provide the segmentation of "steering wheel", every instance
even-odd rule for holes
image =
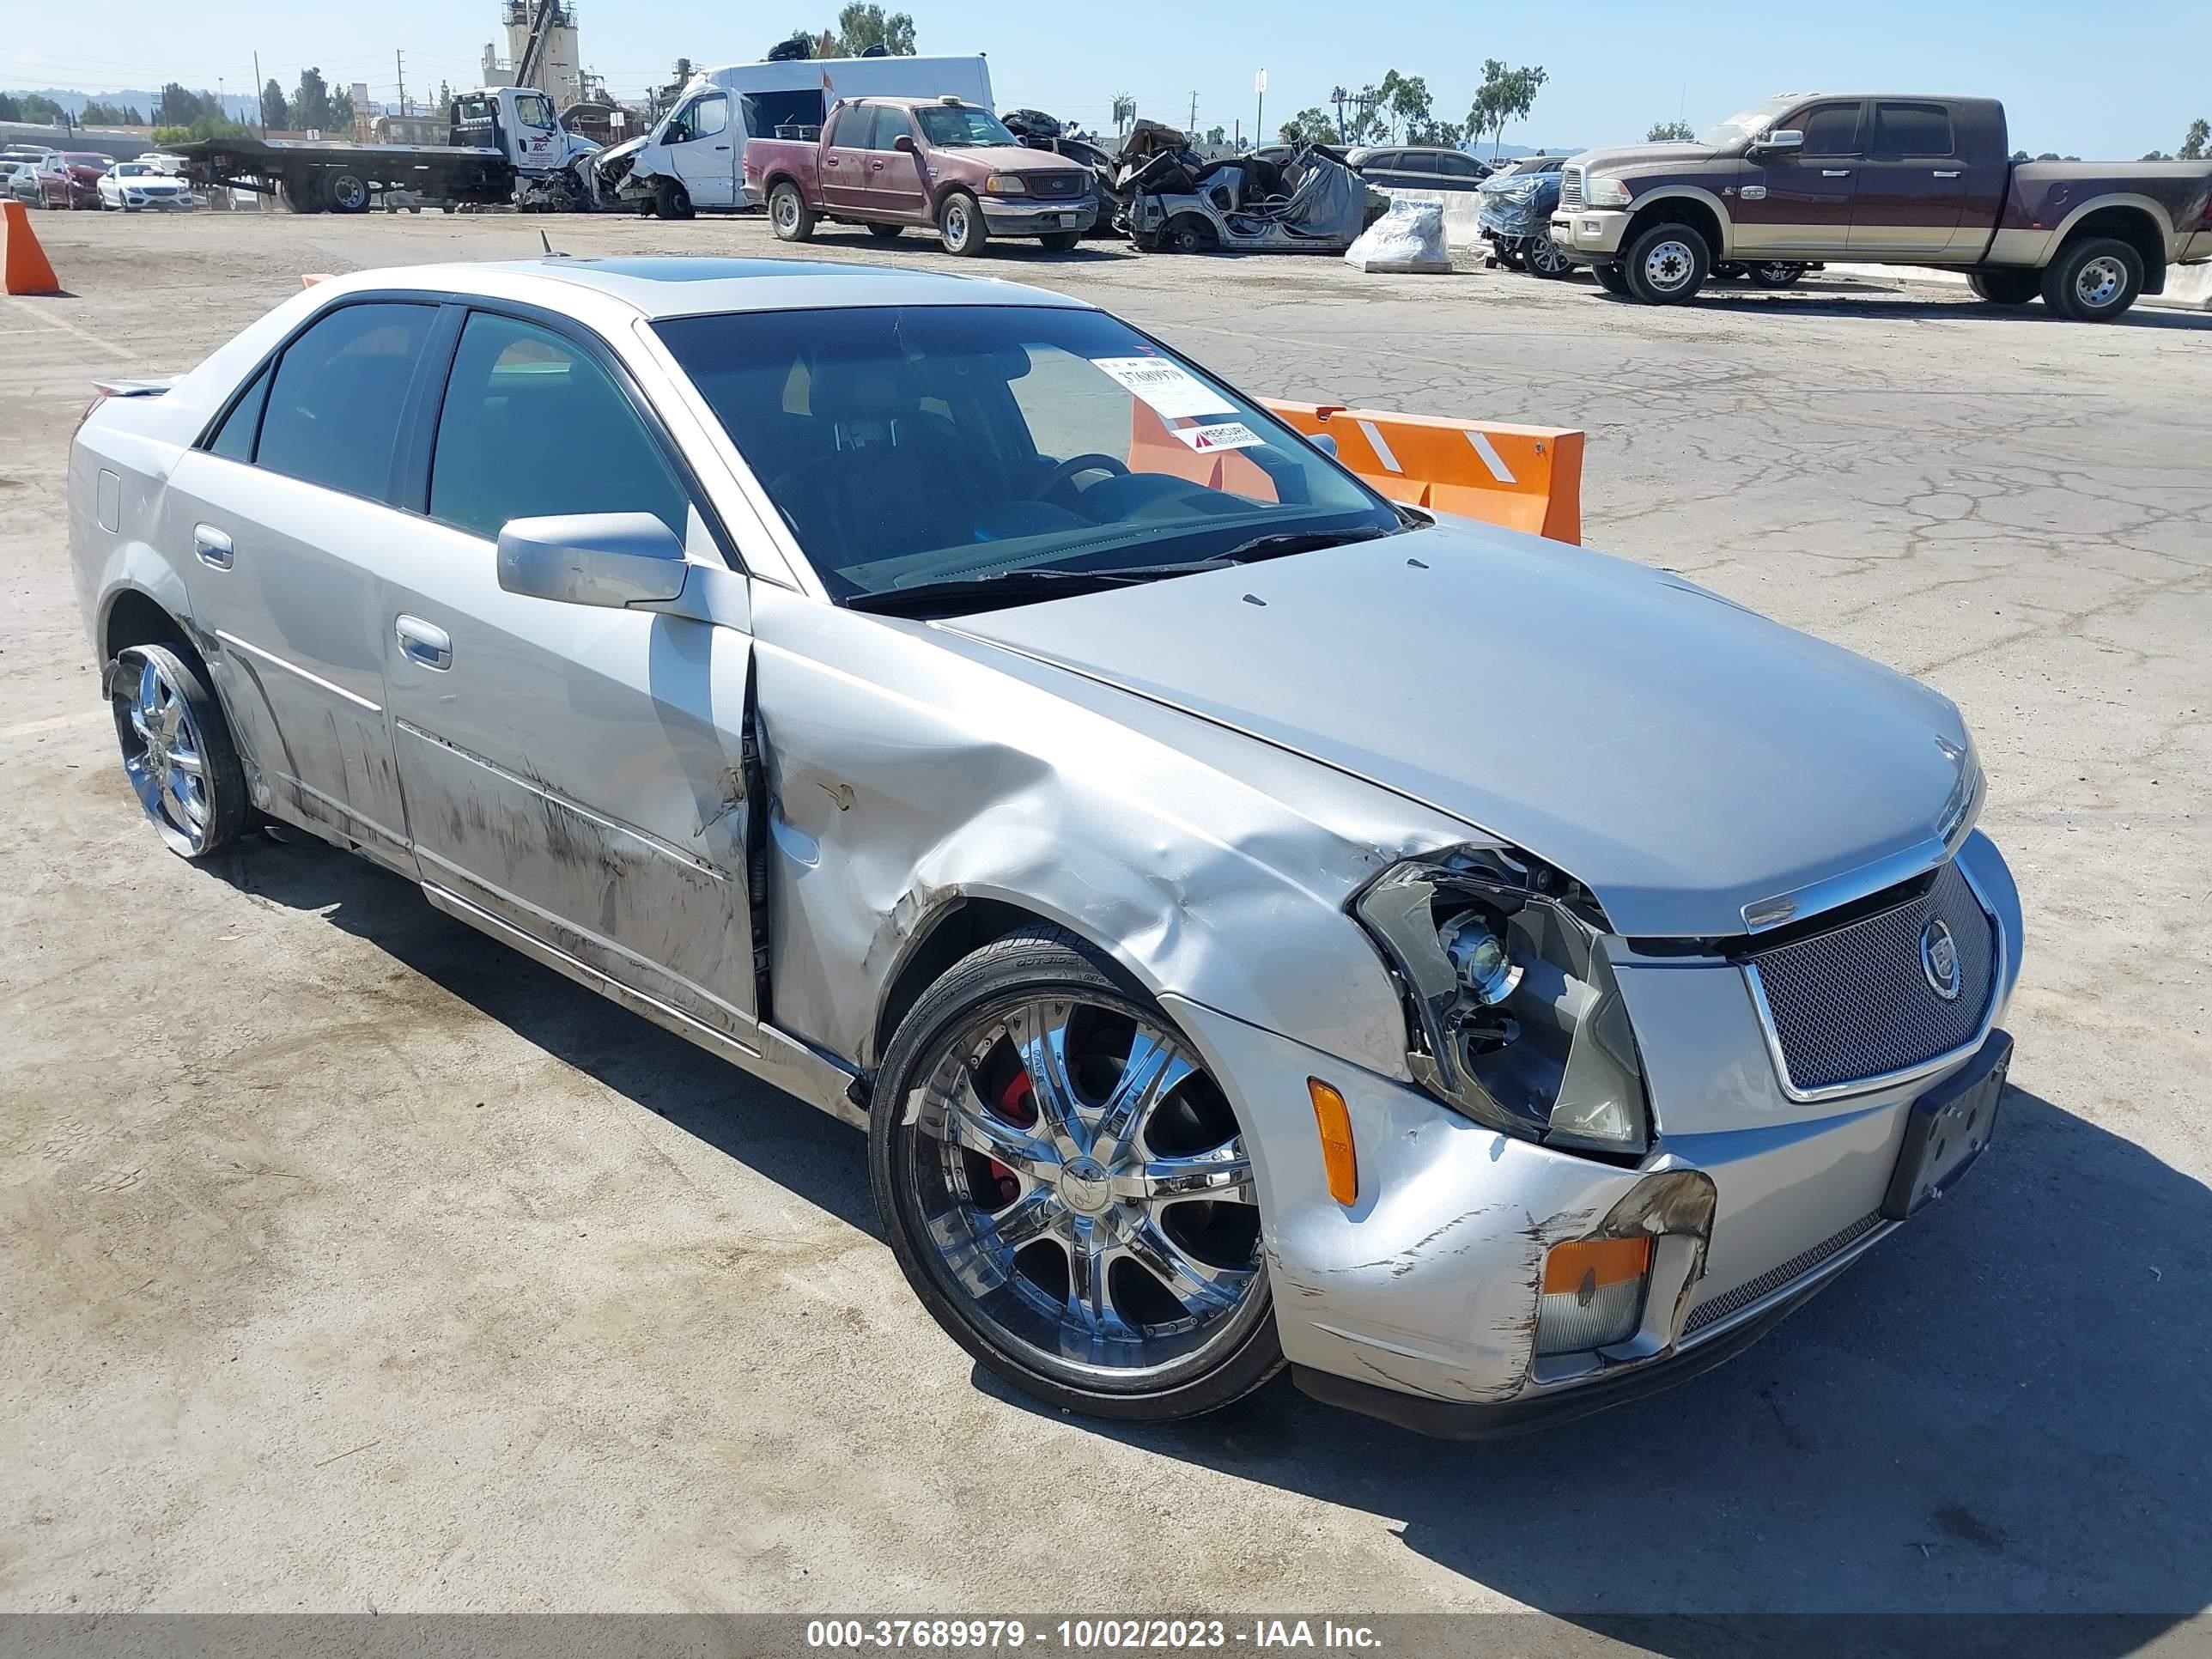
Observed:
[[[1086,471],[1103,471],[1115,476],[1128,476],[1130,470],[1124,462],[1109,454],[1089,453],[1077,455],[1060,463],[1033,492],[1032,500],[1046,501],[1064,485]]]

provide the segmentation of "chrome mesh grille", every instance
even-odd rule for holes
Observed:
[[[1568,165],[1562,169],[1562,182],[1559,206],[1569,210],[1583,207],[1583,169],[1578,166]]]
[[[1785,1288],[1880,1225],[1882,1218],[1878,1212],[1867,1214],[1833,1235],[1763,1274],[1695,1307],[1686,1322],[1683,1336],[1689,1337]]]
[[[1790,1086],[1802,1093],[1875,1079],[1935,1060],[1972,1042],[1982,1027],[1996,981],[1996,936],[1994,926],[1955,862],[1944,864],[1924,894],[1820,933],[1748,954]],[[1959,995],[1948,1000],[1938,995],[1922,964],[1922,939],[1930,921],[1938,917],[1948,927],[1957,946],[1960,981]]]

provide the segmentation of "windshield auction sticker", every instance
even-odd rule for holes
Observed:
[[[1138,356],[1091,360],[1095,367],[1118,382],[1164,418],[1234,414],[1236,407],[1177,364],[1158,358]]]
[[[1242,423],[1231,422],[1213,423],[1183,428],[1173,428],[1173,434],[1192,449],[1201,453],[1262,446],[1267,441]]]

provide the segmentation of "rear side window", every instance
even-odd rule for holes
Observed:
[[[544,328],[481,312],[466,322],[450,377],[435,438],[429,498],[431,517],[490,539],[510,518],[607,512],[645,512],[659,518],[680,538],[686,535],[690,505],[685,491],[643,421],[610,375],[577,347]]]
[[[1810,156],[1848,155],[1858,154],[1858,129],[1861,106],[1856,102],[1820,106],[1805,112],[1801,118],[1804,139],[1801,154]]]
[[[414,304],[366,303],[336,309],[295,341],[277,363],[254,458],[259,466],[309,483],[374,500],[386,497],[407,392],[434,315],[434,307]]]
[[[835,113],[824,137],[823,143],[832,147],[859,149],[867,147],[873,112],[866,106],[847,106]]]
[[[1873,154],[1882,158],[1925,157],[1942,158],[1956,155],[1949,110],[1944,105],[1886,102],[1876,104]]]
[[[262,414],[267,398],[271,374],[265,367],[255,378],[249,388],[234,406],[209,447],[211,453],[241,463],[251,463]]]

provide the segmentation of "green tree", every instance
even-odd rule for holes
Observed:
[[[0,121],[15,122],[22,120],[21,106],[18,100],[12,94],[0,91]]]
[[[1679,120],[1656,122],[1648,131],[1646,143],[1695,142],[1697,133],[1686,123]]]
[[[454,94],[448,82],[441,80],[434,112],[440,118],[450,118],[453,113],[454,100]]]
[[[915,24],[911,15],[903,12],[885,13],[883,6],[861,0],[851,0],[838,13],[836,34],[841,55],[857,57],[878,46],[892,56],[915,55]]]
[[[20,99],[20,119],[28,122],[46,124],[59,123],[65,112],[53,99],[37,94],[23,94]]]
[[[350,132],[355,125],[356,113],[349,88],[341,87],[330,94],[331,117],[328,125],[332,131]]]
[[[1493,148],[1493,160],[1497,156],[1504,128],[1512,121],[1526,118],[1547,76],[1542,66],[1508,67],[1503,61],[1492,58],[1485,60],[1483,83],[1476,94],[1468,118],[1467,127],[1470,136],[1490,135]]]
[[[291,127],[291,115],[289,104],[278,82],[271,76],[266,82],[261,92],[261,120],[265,128],[278,131],[289,131]]]
[[[1424,76],[1403,76],[1395,69],[1388,70],[1379,84],[1380,108],[1387,121],[1389,137],[1395,140],[1402,137],[1409,142],[1419,142],[1413,138],[1413,128],[1433,123],[1433,100]]]
[[[2192,122],[2175,159],[2195,161],[2206,159],[2209,150],[2212,150],[2212,124],[2203,117]]]
[[[1445,148],[1457,148],[1468,135],[1460,123],[1445,120],[1431,118],[1409,124],[1406,132],[1407,142],[1413,144]]]
[[[1278,130],[1281,143],[1291,145],[1312,143],[1334,143],[1337,137],[1335,126],[1326,112],[1319,108],[1309,108],[1299,112],[1282,123]]]
[[[295,130],[328,131],[335,125],[329,88],[319,66],[302,69],[299,82],[291,100],[291,112]]]
[[[89,100],[76,117],[79,124],[90,126],[125,126],[143,125],[142,113],[133,106]]]
[[[159,146],[221,137],[252,136],[251,128],[210,108],[202,112],[188,125],[162,125],[153,128],[152,139]]]

